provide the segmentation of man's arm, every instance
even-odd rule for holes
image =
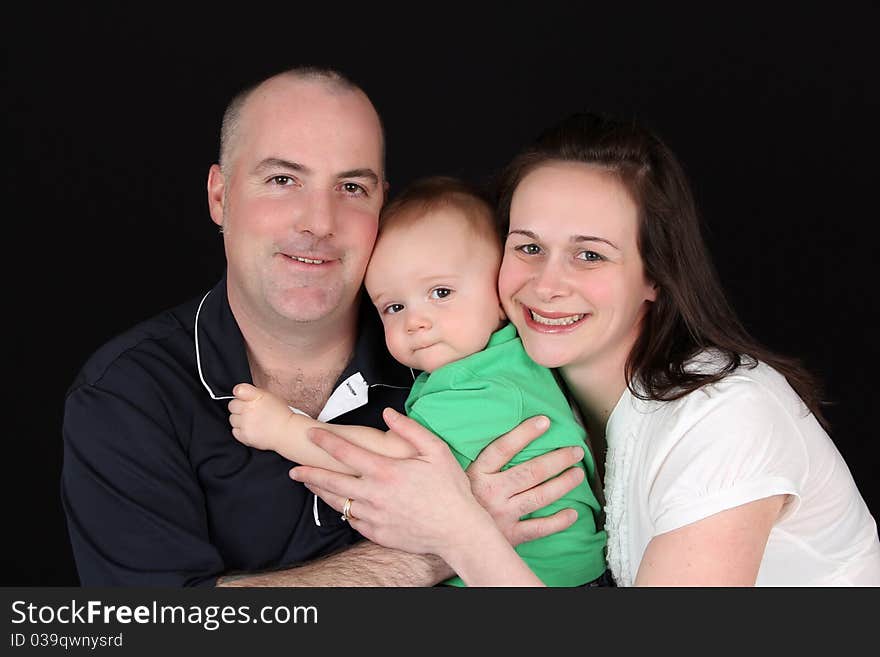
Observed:
[[[183,586],[213,584],[226,567],[223,558],[210,540],[204,495],[192,473],[192,468],[171,428],[162,425],[160,408],[152,409],[150,399],[133,400],[89,384],[70,393],[65,408],[64,433],[65,448],[62,495],[79,576],[84,586]],[[295,568],[251,575],[234,575],[221,578],[222,586],[428,586],[453,575],[440,558],[402,553],[363,542],[327,557]]]
[[[212,584],[216,575],[224,570],[223,558],[210,540],[204,494],[158,400],[126,396],[117,378],[128,376],[128,371],[109,371],[101,385],[82,385],[71,393],[66,400],[63,430],[64,448],[61,494],[79,578],[83,586],[187,586]]]
[[[431,586],[454,575],[452,569],[441,559],[433,555],[412,554],[380,546],[368,541],[363,541],[354,546],[300,566],[283,570],[252,574],[238,574],[222,576],[217,582],[218,587],[417,587]]]

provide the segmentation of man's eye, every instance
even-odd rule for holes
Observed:
[[[586,250],[588,251],[582,251],[577,254],[576,258],[589,262],[596,262],[604,260],[603,256],[593,251]]]
[[[344,182],[342,186],[343,191],[351,195],[358,196],[367,195],[367,190],[361,185],[356,183],[350,182]]]
[[[431,289],[430,296],[433,299],[442,299],[446,298],[454,292],[451,289],[443,287],[439,287],[432,290]]]
[[[289,176],[283,175],[276,175],[271,178],[271,180],[275,185],[282,186],[287,186],[293,183],[293,179]]]
[[[526,244],[515,247],[515,250],[519,251],[527,255],[537,255],[541,252],[541,248],[535,244]]]
[[[396,314],[404,309],[404,305],[397,303],[395,304],[390,304],[384,308],[384,312],[387,314]]]

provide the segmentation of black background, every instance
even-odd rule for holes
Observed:
[[[690,12],[627,7],[616,11],[594,3],[540,3],[531,6],[496,3],[402,5],[385,13],[372,4],[337,4],[317,12],[295,5],[200,6],[194,19],[154,10],[55,11],[46,6],[4,17],[6,129],[3,240],[6,304],[7,349],[13,364],[7,370],[5,416],[12,412],[12,431],[5,434],[2,584],[30,586],[78,584],[60,506],[61,422],[64,393],[88,355],[107,339],[146,317],[207,290],[223,272],[222,243],[208,215],[204,179],[216,157],[220,120],[226,103],[239,88],[289,65],[312,63],[336,66],[360,83],[376,104],[386,125],[391,194],[418,176],[443,172],[481,183],[545,125],[577,109],[593,109],[639,119],[656,130],[679,156],[692,179],[722,281],[747,328],[772,348],[801,358],[825,383],[832,433],[875,517],[880,513],[874,382],[877,359],[874,285],[878,94],[875,40],[878,12],[866,3],[833,5],[833,11],[798,7],[771,13],[758,5]]]

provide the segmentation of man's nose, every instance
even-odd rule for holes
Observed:
[[[331,193],[315,192],[310,194],[306,203],[301,206],[295,217],[295,227],[298,232],[308,233],[318,238],[323,238],[335,234],[336,212],[335,201]]]

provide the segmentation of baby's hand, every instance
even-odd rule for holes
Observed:
[[[232,428],[232,435],[243,444],[262,450],[273,449],[282,439],[287,421],[292,412],[283,400],[271,393],[246,383],[242,383],[235,386],[232,392],[236,398],[228,403],[229,419]]]

